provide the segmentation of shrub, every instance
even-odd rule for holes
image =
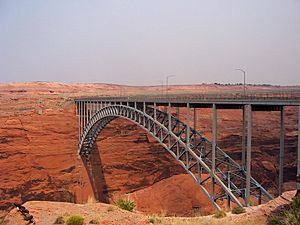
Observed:
[[[148,222],[154,224],[162,222],[161,221],[156,215],[152,215],[148,217]]]
[[[245,209],[243,207],[239,206],[236,207],[235,206],[232,210],[233,215],[234,214],[238,214],[245,213]]]
[[[54,224],[64,224],[64,222],[65,222],[63,217],[62,216],[58,216],[55,221]]]
[[[282,211],[281,212],[271,216],[268,220],[268,225],[299,225],[300,223],[300,197],[296,197],[292,200],[294,201]]]
[[[222,210],[219,210],[215,212],[214,217],[217,218],[222,218],[226,217],[226,213]]]
[[[87,201],[87,203],[93,204],[98,202],[96,200],[95,197],[93,195],[89,195]]]
[[[94,219],[93,219],[88,223],[91,224],[99,224],[98,220]]]
[[[108,212],[111,212],[115,209],[111,206],[109,206],[107,209]]]
[[[135,206],[135,202],[128,199],[126,200],[122,199],[118,199],[116,203],[117,206],[122,209],[125,210],[132,212],[134,209],[136,205]]]
[[[84,218],[78,215],[74,215],[72,216],[71,216],[67,219],[66,224],[69,225],[83,225],[84,219]]]

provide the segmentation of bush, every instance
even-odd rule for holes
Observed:
[[[148,222],[154,224],[162,222],[161,221],[156,215],[152,215],[148,217]]]
[[[226,213],[224,211],[220,210],[219,210],[215,212],[214,217],[217,218],[222,218],[226,217]]]
[[[126,200],[122,199],[118,199],[116,203],[117,206],[122,209],[125,210],[132,212],[134,209],[136,205],[135,206],[135,202],[128,199]]]
[[[91,224],[99,224],[98,220],[93,219],[88,223]]]
[[[87,201],[87,203],[92,204],[97,203],[97,202],[94,196],[93,195],[89,195]]]
[[[281,212],[271,216],[268,220],[268,225],[299,225],[300,223],[300,197],[296,197],[292,200],[294,201],[282,211]]]
[[[111,206],[109,206],[107,209],[108,212],[111,212],[115,209]]]
[[[243,207],[239,206],[238,206],[232,209],[232,211],[233,214],[238,214],[245,213],[245,209]]]
[[[63,217],[62,216],[58,216],[55,221],[54,224],[64,224],[64,222],[65,222]]]
[[[83,225],[84,219],[84,218],[78,215],[74,215],[72,216],[71,216],[67,219],[66,224],[69,225]]]

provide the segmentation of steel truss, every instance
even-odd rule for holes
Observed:
[[[172,107],[169,105],[167,113],[160,110],[155,106],[149,108],[145,103],[141,104],[134,103],[133,105],[113,104],[98,103],[90,105],[84,104],[84,108],[79,101],[78,114],[81,116],[80,128],[81,133],[79,145],[79,154],[84,157],[88,158],[92,150],[97,137],[106,125],[116,118],[121,117],[130,120],[145,130],[155,138],[181,165],[191,176],[208,198],[213,205],[218,209],[226,205],[230,208],[230,203],[232,202],[239,206],[243,206],[247,205],[246,186],[246,171],[228,155],[193,128],[191,128],[189,123],[184,123],[171,114]],[[258,205],[273,198],[255,179],[251,177],[249,190],[252,202],[257,200]]]

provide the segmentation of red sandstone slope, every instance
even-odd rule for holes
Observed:
[[[148,213],[149,200],[141,201],[147,196],[154,196],[163,206],[167,214],[178,214],[178,209],[171,203],[182,196],[181,188],[171,188],[166,190],[163,180],[170,178],[174,184],[183,183],[190,184],[191,180],[187,175],[177,180],[173,175],[186,173],[169,154],[143,131],[125,120],[115,120],[104,129],[98,139],[93,157],[85,166],[77,157],[77,122],[74,105],[71,97],[78,94],[69,93],[87,89],[88,85],[23,84],[0,85],[0,171],[5,171],[0,174],[0,208],[5,209],[10,207],[12,202],[24,202],[30,200],[83,201],[94,192],[95,196],[102,201],[112,201],[115,196],[138,191],[135,195],[140,208]],[[279,133],[279,112],[254,112],[252,174],[267,188],[276,194],[278,171]],[[220,147],[225,149],[233,158],[239,159],[240,155],[241,131],[241,112],[233,110],[218,110],[218,143]],[[286,188],[290,189],[294,187],[294,177],[296,170],[297,118],[296,109],[291,107],[286,110],[286,140],[285,183]],[[202,131],[207,137],[211,137],[211,110],[202,108],[198,113],[197,128]],[[111,91],[107,86],[99,87],[89,86],[90,94],[117,94],[120,89],[116,88]],[[197,202],[197,196],[191,195],[186,200],[188,204],[184,203],[183,214],[192,210],[193,202]],[[141,194],[145,188],[146,195]],[[173,198],[165,198],[166,194]],[[58,94],[59,89],[64,93]],[[192,192],[197,191],[193,187]]]

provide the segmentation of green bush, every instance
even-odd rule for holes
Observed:
[[[152,215],[148,217],[148,222],[154,224],[162,222],[161,221],[156,215]]]
[[[214,217],[217,218],[222,218],[226,217],[226,213],[224,211],[220,210],[219,210],[215,212]]]
[[[271,216],[268,220],[268,225],[300,225],[300,197],[295,197],[293,200],[293,202],[283,210],[281,212]]]
[[[118,199],[116,203],[117,206],[122,209],[125,210],[132,212],[134,209],[136,205],[135,206],[135,202],[128,199],[126,200],[122,199]]]
[[[84,218],[78,215],[74,215],[72,216],[71,216],[67,219],[66,224],[69,225],[83,225],[84,219]]]
[[[65,222],[63,217],[62,216],[58,216],[55,221],[54,224],[64,224],[64,222]]]
[[[233,215],[234,214],[238,214],[245,213],[245,209],[243,207],[239,206],[236,207],[235,206],[232,210]]]

